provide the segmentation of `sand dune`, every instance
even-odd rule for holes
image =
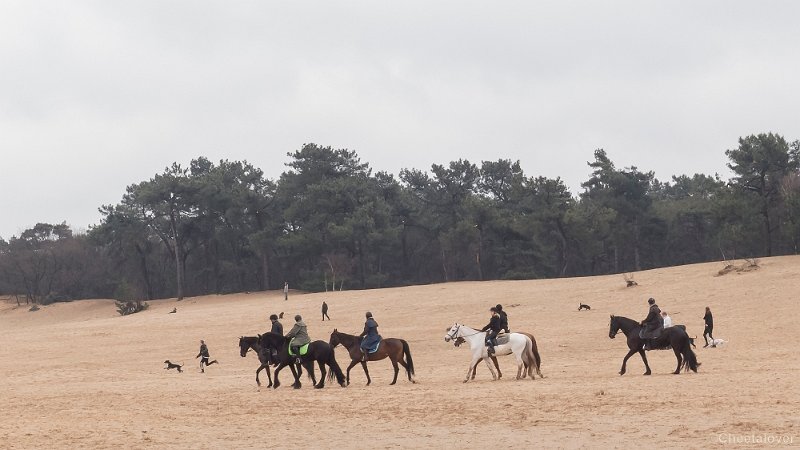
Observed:
[[[469,282],[366,291],[291,295],[288,302],[275,292],[154,301],[146,312],[120,318],[110,300],[93,300],[47,306],[34,313],[8,302],[0,307],[0,390],[3,400],[0,441],[6,448],[298,448],[391,448],[456,446],[460,448],[681,446],[700,448],[754,436],[787,436],[800,445],[800,385],[798,381],[798,304],[800,257],[763,258],[760,271],[716,277],[721,264],[704,264],[637,272],[638,287],[626,288],[621,275],[556,280]],[[239,357],[238,336],[267,331],[269,313],[287,312],[284,325],[288,330],[293,314],[303,314],[313,338],[327,340],[334,327],[353,334],[361,331],[365,310],[373,311],[383,336],[408,339],[417,369],[418,385],[405,382],[402,371],[397,386],[388,386],[392,373],[389,361],[369,363],[374,385],[367,388],[360,367],[352,371],[353,384],[345,390],[335,385],[316,391],[305,381],[303,390],[290,389],[290,372],[281,373],[283,385],[279,390],[257,389],[253,376],[258,363],[255,356]],[[671,375],[675,362],[672,352],[648,352],[653,375],[645,378],[639,356],[631,358],[626,376],[616,374],[627,349],[622,339],[608,339],[609,313],[643,319],[650,295],[702,342],[702,314],[707,304],[715,314],[715,336],[730,341],[726,347],[695,350],[702,365],[698,374]],[[445,329],[455,321],[481,326],[488,320],[487,309],[498,302],[507,306],[511,328],[535,333],[542,356],[545,379],[514,381],[511,358],[500,359],[506,378],[492,382],[484,365],[479,367],[477,381],[462,384],[469,358],[468,351],[443,342]],[[195,363],[199,339],[205,339],[219,364],[200,374]],[[164,359],[186,362],[184,374],[163,370]],[[331,322],[320,322],[320,305],[324,299],[330,306]],[[577,312],[578,302],[591,304],[592,311]],[[347,355],[339,348],[338,362],[346,367]]]

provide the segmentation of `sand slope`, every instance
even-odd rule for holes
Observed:
[[[278,292],[217,296],[152,302],[149,310],[132,316],[118,317],[111,301],[83,301],[45,307],[35,313],[6,302],[0,309],[0,390],[3,400],[0,441],[7,448],[113,448],[228,448],[441,447],[456,443],[462,448],[553,447],[628,447],[637,445],[707,447],[727,438],[752,434],[787,435],[800,445],[800,383],[798,379],[800,257],[763,258],[760,271],[714,277],[721,264],[703,264],[647,271],[635,274],[640,286],[626,289],[621,275],[558,280],[472,282],[367,291],[294,295],[286,302]],[[238,336],[267,331],[269,313],[285,311],[284,327],[289,330],[295,312],[305,316],[312,338],[327,340],[334,327],[353,333],[361,332],[365,310],[373,311],[384,337],[404,337],[410,344],[419,383],[413,386],[402,377],[393,387],[389,361],[369,363],[374,385],[367,388],[360,367],[352,371],[353,384],[345,390],[335,385],[314,391],[307,381],[299,392],[290,388],[291,374],[284,370],[280,390],[257,389],[254,380],[257,356],[239,357]],[[671,375],[675,362],[672,352],[649,352],[653,375],[647,378],[638,355],[630,360],[626,376],[616,374],[627,349],[622,339],[608,339],[609,313],[643,319],[650,295],[702,342],[702,315],[707,304],[715,314],[715,336],[731,341],[725,348],[696,350],[701,366],[699,374]],[[468,351],[443,342],[445,329],[456,320],[479,326],[488,320],[486,309],[499,302],[507,306],[511,328],[535,333],[542,355],[544,380],[514,381],[510,358],[500,359],[507,377],[494,383],[481,365],[476,382],[461,384],[469,358]],[[201,337],[221,364],[199,374],[195,358]],[[163,370],[164,359],[186,362],[186,373]],[[320,322],[320,304],[327,300],[333,322]],[[578,301],[592,305],[592,312],[577,312]],[[342,367],[349,361],[341,348],[336,353]]]

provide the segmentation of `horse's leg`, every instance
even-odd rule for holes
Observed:
[[[624,375],[626,372],[626,364],[630,357],[638,351],[637,349],[631,349],[625,357],[624,357],[621,369],[619,373],[620,375]]]
[[[524,370],[524,363],[521,352],[514,352],[514,355],[516,359],[517,363],[518,370],[516,379],[519,380],[524,378],[522,374]]]
[[[496,374],[493,367],[492,368],[491,361],[492,361],[490,357],[485,357],[487,358],[482,358],[486,365],[492,376],[493,381],[495,381],[501,379],[501,377]]]
[[[645,351],[640,349],[641,350],[638,350],[642,358],[646,368],[646,372],[642,375],[651,375],[651,370],[648,363],[646,356]]]
[[[475,378],[477,365],[479,364],[480,360],[478,362],[477,361],[473,367],[472,365],[472,369],[471,380],[474,380]]]
[[[269,361],[268,360],[265,364],[265,369],[268,377],[269,383],[267,387],[272,387],[273,383],[271,375],[271,371],[269,363]]]
[[[282,362],[280,362],[276,369],[274,373],[275,375],[274,381],[273,388],[276,389],[280,386],[279,378],[278,377],[279,371],[287,365],[286,363]]]
[[[361,361],[361,364],[363,368],[365,374],[367,378],[367,385],[368,387],[371,383],[371,378],[370,378],[367,366],[367,364],[365,361]]]
[[[481,360],[479,359],[475,359],[473,355],[473,358],[470,363],[468,367],[468,369],[464,382],[465,383],[469,381],[472,368],[475,365]]]
[[[396,384],[396,383],[399,371],[399,368],[397,360],[391,357],[389,358],[392,364],[394,371],[394,376],[393,381],[389,384],[392,385]]]
[[[256,378],[257,386],[261,386],[259,378],[259,372],[264,368],[264,364],[263,364],[259,366],[256,371]]]
[[[302,385],[301,381],[300,380],[300,376],[297,371],[294,364],[290,364],[289,366],[295,379],[295,383],[292,385],[294,389],[300,389]]]
[[[359,363],[359,360],[358,360],[353,359],[347,368],[346,373],[346,385],[350,385],[350,371],[355,365]]]
[[[308,361],[304,361],[303,365],[305,366],[307,373],[308,377],[311,379],[313,384],[316,385],[317,383],[316,377],[315,376],[314,363],[313,359]],[[299,371],[298,373],[298,377],[300,375]]]
[[[324,388],[327,372],[325,366],[325,365],[322,361],[318,360],[317,362],[321,373],[321,376],[319,384],[315,383],[314,387],[318,389],[323,388]]]
[[[677,359],[677,367],[673,374],[680,374],[680,370],[683,362],[681,353],[679,349],[674,346],[673,345],[673,350]]]
[[[494,365],[497,370],[498,375],[497,377],[498,379],[502,379],[502,373],[499,367],[499,364],[497,358],[494,356],[492,356],[491,359]]]

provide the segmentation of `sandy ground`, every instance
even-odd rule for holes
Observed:
[[[0,310],[0,390],[3,400],[0,424],[0,448],[343,448],[435,448],[588,447],[674,446],[700,448],[753,439],[793,439],[792,446],[800,446],[799,318],[800,256],[762,259],[760,271],[714,277],[722,265],[715,263],[637,272],[638,287],[625,288],[622,275],[555,280],[472,282],[367,291],[291,295],[287,302],[276,292],[155,301],[147,312],[119,317],[111,301],[83,301],[45,307],[35,313],[5,301]],[[296,312],[305,316],[312,338],[327,340],[334,327],[353,333],[361,331],[365,310],[373,311],[383,336],[408,339],[417,371],[417,385],[401,379],[392,387],[389,360],[370,363],[373,386],[366,387],[362,370],[354,368],[350,388],[334,385],[315,391],[307,381],[302,390],[292,390],[289,371],[281,373],[283,386],[277,390],[256,387],[253,374],[258,364],[256,356],[239,357],[238,337],[268,330],[268,314],[285,311],[287,331]],[[608,339],[609,313],[643,319],[651,295],[702,343],[702,317],[707,304],[715,314],[715,336],[730,341],[726,347],[695,350],[702,365],[698,373],[671,375],[676,361],[671,351],[648,353],[653,375],[645,378],[640,357],[631,358],[626,376],[616,374],[627,349],[622,339]],[[501,358],[506,377],[494,382],[482,365],[474,382],[462,384],[469,357],[468,350],[444,342],[445,329],[456,320],[480,326],[488,320],[486,308],[499,302],[507,306],[511,328],[534,333],[542,355],[544,379],[515,381],[510,358]],[[200,374],[194,358],[202,337],[219,363]],[[165,359],[186,362],[184,374],[163,370]],[[326,299],[333,321],[320,322],[320,305]],[[336,351],[339,363],[345,367],[349,359],[341,348]],[[579,302],[591,304],[592,311],[577,312]]]

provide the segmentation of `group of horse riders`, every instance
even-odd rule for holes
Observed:
[[[307,326],[300,315],[296,315],[294,327],[284,336],[290,340],[289,349],[291,354],[295,355],[299,364],[301,358],[300,351],[302,347],[311,342],[307,329]],[[371,312],[366,312],[366,319],[363,332],[359,336],[362,340],[360,346],[363,353],[362,361],[367,361],[369,352],[379,344],[381,337],[377,332],[378,325]],[[273,314],[269,317],[272,324],[271,332],[283,336],[283,326],[279,321],[277,315]],[[272,349],[271,356],[272,361],[277,362],[277,349]]]
[[[487,351],[490,355],[494,353],[494,348],[497,344],[497,337],[500,332],[509,333],[508,320],[507,315],[500,304],[498,304],[489,309],[491,315],[489,323],[480,330],[487,333],[486,340]]]

